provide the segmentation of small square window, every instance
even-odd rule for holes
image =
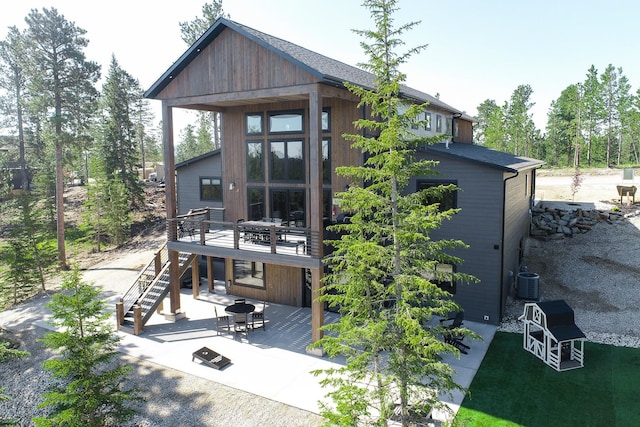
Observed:
[[[246,114],[246,135],[252,135],[261,134],[263,133],[262,116],[261,114]]]
[[[222,187],[220,178],[200,178],[200,200],[205,201],[222,201]]]

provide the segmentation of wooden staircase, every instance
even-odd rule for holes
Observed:
[[[121,331],[139,335],[147,322],[156,311],[161,312],[163,302],[169,291],[170,284],[169,271],[168,251],[165,243],[161,249],[155,254],[153,259],[143,268],[131,287],[124,295],[116,305],[117,328]],[[193,260],[198,255],[186,253],[179,253],[179,279],[185,273]]]

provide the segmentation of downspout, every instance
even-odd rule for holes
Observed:
[[[499,305],[500,306],[498,323],[502,319],[503,311],[504,285],[504,279],[503,275],[504,263],[505,250],[504,246],[505,241],[506,227],[505,215],[506,211],[506,191],[507,181],[519,176],[519,171],[514,171],[515,174],[503,180],[503,192],[502,215],[502,226],[501,247],[500,270],[500,294]],[[516,273],[514,271],[514,276]]]

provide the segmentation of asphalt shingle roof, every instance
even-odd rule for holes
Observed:
[[[448,156],[456,157],[511,172],[515,172],[542,166],[544,162],[540,160],[521,156],[516,156],[512,154],[499,151],[482,146],[472,144],[460,143],[451,143],[447,145],[443,143],[429,145],[426,149],[427,152],[437,153]]]
[[[228,28],[242,34],[264,47],[297,64],[316,76],[321,82],[341,86],[345,81],[371,90],[374,86],[375,76],[366,71],[312,51],[285,40],[267,34],[233,21],[221,17],[157,80],[145,94],[146,98],[153,98],[202,51],[204,47],[213,41],[224,29]],[[401,91],[401,95],[418,102],[428,102],[432,105],[442,108],[453,113],[464,113],[428,94],[404,85]],[[468,120],[474,120],[470,116],[464,115],[463,117]]]

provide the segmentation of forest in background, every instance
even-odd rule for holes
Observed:
[[[494,99],[487,99],[478,106],[478,122],[474,129],[474,140],[479,144],[512,154],[544,160],[548,167],[567,167],[571,168],[596,167],[618,167],[626,165],[638,165],[640,161],[638,142],[640,135],[640,89],[632,94],[631,85],[621,68],[609,64],[601,74],[593,64],[587,71],[584,80],[567,86],[549,106],[545,133],[537,129],[532,119],[531,109],[534,104],[532,100],[533,89],[527,83],[516,87],[509,100],[500,105]]]

